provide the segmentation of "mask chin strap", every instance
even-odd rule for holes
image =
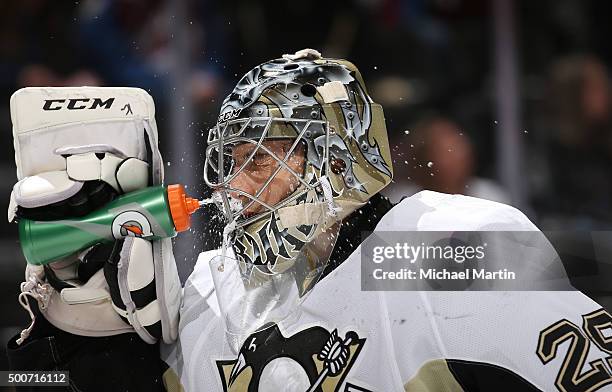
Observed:
[[[324,197],[327,204],[327,214],[333,217],[337,217],[342,208],[336,204],[333,198],[333,194],[331,185],[328,180],[326,176],[320,177],[320,184],[322,188]]]
[[[231,221],[224,227],[223,232],[223,248],[226,249],[230,247],[232,245],[233,239],[234,234],[236,230],[236,220],[234,219]]]

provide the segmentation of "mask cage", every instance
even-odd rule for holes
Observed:
[[[329,122],[320,120],[279,118],[275,117],[251,117],[232,120],[217,125],[208,132],[208,145],[205,155],[204,179],[206,184],[217,191],[220,198],[216,203],[228,221],[236,221],[236,227],[245,226],[291,203],[308,192],[317,188],[320,184],[320,180],[310,181],[290,168],[287,162],[302,141],[306,142],[304,154],[306,162],[320,168],[322,176],[327,172],[330,141]],[[279,164],[259,189],[252,195],[229,184],[242,173],[257,153],[263,151],[274,159]],[[288,197],[275,205],[269,205],[259,198],[276,176],[283,168],[299,180],[300,187]],[[292,139],[293,143],[284,157],[280,158],[264,144],[265,140],[283,140]],[[237,168],[232,154],[233,146],[249,143],[255,146],[241,165]],[[249,217],[244,217],[244,212],[255,203],[260,204],[265,210]],[[244,205],[231,196],[232,192],[250,200]],[[312,161],[313,154],[308,149],[316,150],[317,162]],[[285,132],[277,132],[284,126]]]

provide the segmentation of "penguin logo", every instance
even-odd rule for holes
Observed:
[[[152,236],[151,225],[146,216],[137,211],[124,211],[116,216],[112,223],[112,233],[114,238],[118,239],[130,236],[135,237],[144,238]]]
[[[249,336],[243,344],[235,360],[216,360],[224,392],[252,392],[275,391],[334,392],[359,391],[369,391],[346,382],[344,390],[340,388],[364,345],[366,338],[360,338],[356,332],[349,330],[342,339],[336,328],[330,332],[323,327],[317,326],[306,329],[287,338],[283,336],[277,325],[274,324]]]

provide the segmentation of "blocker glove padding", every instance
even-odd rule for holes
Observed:
[[[54,220],[83,216],[98,209],[119,195],[149,186],[163,184],[163,164],[160,152],[152,98],[143,90],[135,88],[80,87],[76,88],[23,88],[11,96],[11,111],[18,181],[13,188],[8,211],[9,222],[23,218],[37,220]],[[44,266],[27,265],[20,301],[27,309],[26,296],[36,299],[43,315],[56,327],[75,334],[87,336],[105,336],[134,331],[146,342],[153,343],[160,338],[169,343],[176,339],[180,298],[180,285],[170,239],[148,241],[134,236],[111,244],[99,245]],[[22,340],[29,334],[28,328],[22,334]]]

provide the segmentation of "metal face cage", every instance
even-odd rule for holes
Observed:
[[[209,130],[205,155],[204,181],[218,193],[217,205],[229,222],[235,221],[237,228],[246,226],[266,215],[272,214],[280,208],[288,205],[307,193],[316,190],[320,184],[320,178],[327,172],[329,152],[330,127],[328,121],[305,119],[292,119],[272,117],[250,117],[231,120],[217,125]],[[279,164],[253,196],[245,191],[231,186],[231,182],[244,171],[251,160],[262,151],[272,157]],[[275,205],[269,205],[260,198],[263,192],[268,188],[275,177],[283,168],[300,181],[299,185],[293,193]],[[305,165],[304,176],[289,168],[288,161],[302,141],[305,145]],[[279,157],[263,143],[268,140],[294,140],[284,157]],[[241,165],[236,165],[236,161],[232,155],[234,146],[247,143],[255,146]],[[263,211],[251,216],[245,216],[245,211],[255,203],[263,206]],[[245,196],[249,201],[243,204],[230,194]],[[315,176],[306,169],[310,166],[319,171],[319,175]]]

